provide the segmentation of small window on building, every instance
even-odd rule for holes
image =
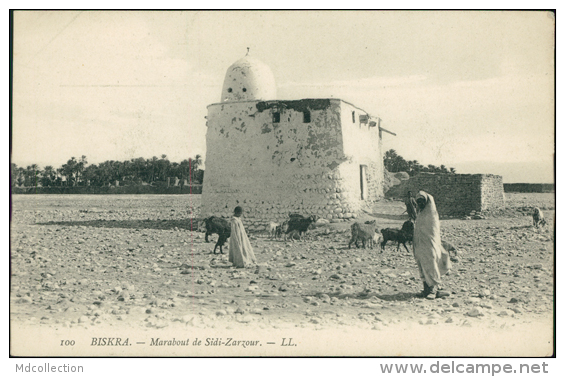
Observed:
[[[306,110],[303,114],[303,123],[310,123],[311,121],[311,115],[310,111]]]
[[[274,112],[273,115],[273,123],[280,123],[280,113],[278,112]]]
[[[227,92],[228,91],[230,94],[232,92],[232,88],[228,88]]]
[[[356,122],[355,117],[355,111],[352,111],[352,122],[355,123]]]

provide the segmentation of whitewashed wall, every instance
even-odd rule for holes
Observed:
[[[307,99],[296,101],[248,101],[213,104],[208,107],[206,168],[202,198],[202,215],[231,216],[236,205],[244,207],[247,226],[252,230],[261,230],[268,221],[282,221],[288,217],[289,212],[298,212],[304,215],[314,214],[334,221],[354,217],[363,204],[360,193],[360,164],[368,165],[369,186],[367,202],[382,197],[383,168],[377,127],[369,127],[352,122],[351,111],[365,113],[346,102],[336,99]],[[310,123],[303,123],[305,110],[310,111]],[[280,113],[280,123],[273,123],[273,112]]]

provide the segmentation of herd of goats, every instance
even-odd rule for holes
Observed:
[[[349,249],[353,243],[358,249],[361,242],[365,249],[367,246],[371,248],[380,243],[381,253],[388,241],[397,242],[397,251],[402,244],[409,253],[410,251],[406,245],[407,242],[412,242],[414,231],[414,221],[411,219],[404,222],[400,229],[388,228],[381,229],[379,234],[376,224],[376,220],[367,221],[363,223],[356,222],[351,225],[351,238],[348,245]],[[307,217],[294,213],[290,213],[288,219],[281,224],[271,222],[266,229],[271,239],[277,239],[282,237],[285,240],[301,240],[308,230],[314,228],[318,220],[318,216],[314,215]],[[221,217],[211,216],[201,221],[198,228],[206,231],[205,236],[205,242],[209,242],[208,237],[213,234],[218,234],[218,239],[212,253],[216,254],[217,247],[223,255],[222,247],[230,236],[231,228],[229,221]],[[456,252],[455,248],[448,243],[442,241],[444,248],[449,251]]]
[[[397,242],[397,252],[402,244],[409,253],[410,251],[406,245],[407,242],[412,242],[414,233],[414,219],[410,218],[409,220],[405,221],[400,229],[390,228],[381,229],[379,234],[376,224],[376,220],[367,221],[363,223],[356,222],[351,225],[351,238],[348,245],[349,249],[353,243],[358,249],[361,242],[364,248],[368,247],[373,248],[375,244],[380,244],[382,253],[388,241]],[[293,240],[297,239],[301,240],[308,230],[314,228],[318,220],[318,216],[314,215],[307,217],[294,213],[290,213],[288,219],[281,224],[271,222],[266,229],[271,239],[277,239],[282,237],[285,241],[288,239]],[[222,248],[231,233],[231,226],[228,220],[220,217],[212,216],[202,220],[199,225],[199,229],[205,230],[205,242],[209,242],[208,237],[212,234],[218,234],[218,239],[212,253],[216,254],[217,247],[223,255]],[[534,208],[532,215],[534,227],[544,226],[546,223],[543,213],[539,208]],[[449,254],[452,261],[458,261],[458,250],[446,240],[441,241],[443,247]]]

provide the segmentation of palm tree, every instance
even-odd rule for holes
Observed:
[[[162,179],[159,180],[166,181],[168,176],[170,164],[169,160],[167,159],[167,155],[163,154],[162,154],[160,159],[158,163],[159,169],[159,173],[158,177]]]
[[[195,159],[189,159],[191,163],[190,166],[190,172],[191,182],[194,183],[200,183],[202,182],[198,182],[198,169],[202,164],[202,155],[198,154],[193,158]]]
[[[184,182],[185,179],[191,180],[190,175],[189,177],[190,172],[190,168],[192,163],[190,158],[184,160],[180,162],[179,169],[180,179]]]
[[[25,183],[24,183],[26,187],[37,187],[38,179],[39,168],[37,164],[34,164],[27,166],[25,173]]]
[[[11,187],[15,187],[17,185],[19,170],[16,164],[15,163],[11,163],[10,166],[10,171],[11,181],[10,183]]]
[[[41,184],[45,187],[52,186],[55,182],[56,176],[56,172],[54,168],[52,166],[48,165],[47,167],[46,165],[42,173]]]
[[[18,167],[17,180],[17,184],[20,186],[25,185],[25,169],[22,167]]]
[[[194,169],[197,170],[202,164],[202,156],[199,154],[197,154],[194,159],[193,163],[194,165]]]
[[[72,184],[70,185],[75,186],[77,180],[76,176],[77,166],[78,162],[76,161],[75,157],[73,157],[69,160],[68,160],[66,164],[62,165],[61,170],[61,174],[66,177],[67,181],[67,185]]]
[[[155,156],[154,156],[148,161],[148,165],[149,163],[151,173],[150,182],[156,181],[158,177],[158,164],[157,166],[158,158]]]
[[[101,185],[101,183],[99,177],[99,170],[98,165],[94,164],[86,167],[83,173],[83,178],[85,182],[85,185],[87,185],[89,180],[91,185]]]

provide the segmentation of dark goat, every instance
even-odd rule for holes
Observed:
[[[302,217],[304,216],[291,214],[288,223],[288,227],[285,232],[286,235],[294,231],[298,231],[300,239],[302,236],[302,234],[306,232],[310,226],[318,220],[318,216],[313,215],[306,218]]]
[[[305,219],[307,218],[302,215],[297,213],[289,213],[289,218],[292,220]]]
[[[381,242],[381,254],[385,248],[386,243],[389,241],[394,241],[398,242],[398,246],[396,249],[397,251],[400,250],[400,244],[404,245],[407,252],[410,252],[406,246],[406,244],[409,240],[410,235],[408,235],[399,229],[386,228],[381,230],[383,237],[383,242]]]
[[[403,223],[401,230],[404,233],[406,240],[411,242],[413,241],[414,229],[414,223],[412,220],[408,220]]]
[[[366,244],[367,242],[372,249],[373,245],[373,241],[376,230],[376,222],[375,220],[362,224],[356,222],[351,225],[351,232],[352,236],[348,246],[350,249],[353,242],[357,248],[359,248],[358,241],[362,241],[363,248],[366,248]]]
[[[205,241],[209,243],[208,236],[215,233],[219,235],[219,237],[214,248],[213,254],[216,254],[216,249],[219,245],[220,249],[220,253],[223,254],[222,247],[226,241],[230,237],[231,231],[231,227],[230,223],[226,220],[222,218],[212,216],[203,220],[206,230]]]

